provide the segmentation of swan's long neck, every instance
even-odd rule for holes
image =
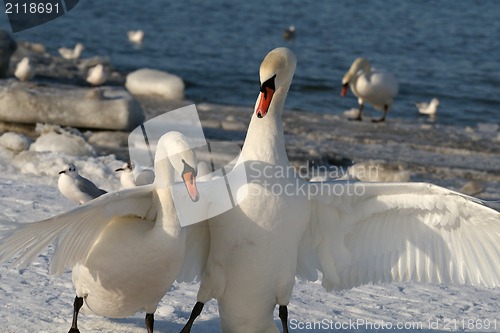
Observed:
[[[285,101],[289,86],[278,88],[274,94],[268,113],[263,119],[256,116],[256,110],[259,99],[257,101],[242,150],[242,155],[245,161],[259,161],[276,165],[288,165],[289,163],[285,147],[284,134],[281,117]]]
[[[171,187],[174,182],[174,169],[168,159],[163,159],[155,162],[155,179],[154,183],[156,186],[156,196],[153,200],[159,200],[161,209],[158,211],[157,222],[160,218],[162,222],[155,225],[169,231],[179,228],[179,223],[172,197]]]

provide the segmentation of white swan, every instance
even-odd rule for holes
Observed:
[[[397,79],[391,74],[385,71],[373,68],[367,60],[363,58],[357,58],[352,64],[350,68],[342,80],[343,88],[340,96],[345,96],[350,86],[354,95],[358,98],[359,110],[358,116],[352,120],[362,120],[362,112],[365,102],[369,103],[376,109],[383,111],[383,116],[379,119],[371,120],[375,122],[383,122],[392,105],[394,97],[397,95],[399,87]]]
[[[436,98],[432,98],[430,102],[431,103],[423,102],[417,102],[416,105],[420,114],[428,115],[433,116],[435,115],[437,111],[437,107],[439,106],[439,100]]]
[[[135,164],[131,162],[125,164],[120,168],[116,169],[115,172],[120,172],[120,182],[123,188],[132,188],[138,186],[147,185],[153,183],[154,179],[154,171],[149,169],[144,169],[139,172],[136,180],[134,173]],[[198,173],[200,171],[198,167]]]
[[[27,265],[49,244],[57,239],[55,251],[50,266],[51,273],[61,273],[65,267],[73,267],[73,281],[76,291],[73,322],[70,332],[78,332],[77,323],[78,312],[84,304],[84,310],[107,317],[124,317],[145,310],[148,332],[152,332],[156,307],[181,270],[184,256],[192,257],[193,253],[203,243],[197,242],[185,248],[186,239],[190,230],[199,230],[198,226],[181,228],[171,195],[174,173],[182,174],[190,200],[198,201],[198,194],[195,181],[196,158],[183,135],[177,132],[169,132],[160,139],[155,158],[156,179],[154,184],[106,194],[69,212],[40,222],[30,223],[1,236],[0,251],[0,263],[20,253],[17,264]],[[191,264],[188,272],[195,272]],[[205,262],[200,259],[194,262]]]
[[[79,43],[77,43],[74,48],[75,49],[67,48],[59,48],[58,51],[61,56],[65,59],[70,60],[78,59],[85,48],[83,44]]]
[[[128,31],[127,34],[128,38],[131,43],[140,44],[142,43],[144,37],[144,33],[143,30],[130,30],[132,31]]]
[[[455,282],[494,287],[500,285],[500,213],[483,206],[474,199],[430,184],[382,184],[344,181],[315,183],[306,183],[291,171],[285,148],[281,116],[285,99],[296,65],[295,55],[287,48],[279,48],[270,52],[263,61],[260,70],[261,87],[239,162],[236,167],[246,167],[249,182],[246,186],[249,195],[241,200],[236,208],[209,220],[210,249],[195,307],[182,333],[190,332],[193,322],[209,299],[216,298],[219,305],[221,333],[279,333],[273,321],[273,310],[277,303],[284,332],[288,332],[287,323],[287,308],[296,276],[311,280],[318,280],[318,271],[323,272],[323,285],[327,290],[349,288],[367,283],[399,281],[417,281],[443,283]]]
[[[17,65],[14,74],[20,81],[29,81],[33,78],[35,74],[35,70],[28,57],[24,57]]]
[[[88,75],[87,73],[86,81],[93,86],[99,86],[105,83],[106,80],[108,75],[102,64],[97,64],[96,66],[92,67],[88,70]]]

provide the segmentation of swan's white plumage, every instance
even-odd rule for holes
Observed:
[[[61,274],[65,268],[69,268],[83,261],[102,231],[114,216],[135,216],[140,218],[152,220],[157,216],[152,206],[152,185],[149,185],[106,194],[70,211],[42,221],[34,223],[24,224],[2,236],[2,241],[0,245],[0,263],[19,254],[13,265],[25,267],[45,248],[53,242],[57,241],[54,255],[51,260],[50,269],[50,274]]]
[[[440,283],[463,283],[493,287],[500,286],[500,250],[498,243],[500,232],[500,213],[484,206],[473,198],[434,185],[423,183],[376,183],[328,182],[309,186],[321,186],[323,193],[312,197],[313,211],[310,227],[303,240],[298,271],[299,277],[316,280],[316,268],[323,273],[323,285],[327,290],[349,288],[369,283],[409,281]],[[317,189],[310,189],[310,193],[318,193]],[[363,195],[348,195],[356,191]]]
[[[195,170],[197,162],[184,137],[178,132],[169,132],[160,139],[155,157],[155,166],[159,171],[158,181],[152,184],[106,194],[71,211],[40,222],[24,224],[13,230],[0,234],[0,263],[17,256],[14,265],[26,266],[49,244],[54,243],[55,248],[50,267],[50,273],[62,273],[64,269],[73,267],[73,280],[77,296],[85,300],[84,310],[89,310],[97,314],[112,317],[125,317],[142,310],[153,314],[159,302],[181,271],[185,257],[190,259],[191,268],[183,273],[184,279],[193,278],[200,274],[204,261],[203,257],[208,251],[202,243],[189,246],[185,240],[204,238],[205,228],[181,228],[173,201],[170,188],[174,185],[174,172],[184,173],[186,165]],[[194,201],[195,190],[190,189],[188,196]],[[194,180],[184,188],[195,186]]]
[[[238,166],[246,166],[249,173],[248,196],[238,202],[238,207],[209,221],[211,240],[209,255],[197,299],[203,303],[212,297],[218,300],[222,332],[279,332],[273,321],[273,311],[276,304],[285,305],[290,301],[295,276],[312,280],[318,280],[318,271],[323,273],[323,285],[327,290],[349,288],[360,284],[410,280],[423,282],[480,284],[492,287],[500,285],[500,249],[498,240],[500,225],[500,214],[472,198],[434,185],[405,183],[383,184],[342,181],[307,184],[303,193],[304,183],[297,175],[273,176],[272,168],[286,171],[289,164],[286,154],[281,115],[286,95],[295,67],[295,58],[289,50],[280,48],[270,52],[262,63],[260,73],[261,85],[275,76],[275,90],[267,115],[258,112],[265,87],[261,87]],[[270,193],[273,186],[289,191],[280,195]]]
[[[399,84],[394,75],[382,69],[373,68],[367,60],[363,58],[357,58],[352,64],[350,68],[341,81],[345,88],[342,92],[342,97],[347,92],[346,87],[349,86],[354,94],[358,99],[359,109],[359,120],[364,103],[370,103],[376,110],[384,111],[384,115],[381,120],[385,119],[385,113],[391,109],[394,97],[398,94]]]

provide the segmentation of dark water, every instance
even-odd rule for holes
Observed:
[[[165,1],[161,0],[137,1],[128,0],[114,1],[83,0],[68,14],[50,23],[15,35],[19,39],[43,42],[54,55],[59,46],[72,46],[77,42],[83,42],[86,47],[83,56],[103,55],[109,57],[113,65],[120,71],[130,71],[142,67],[158,68],[180,75],[187,83],[186,95],[191,100],[241,105],[254,105],[259,86],[258,69],[265,54],[275,47],[286,46],[294,50],[298,58],[298,67],[286,107],[307,111],[338,113],[356,106],[356,99],[350,94],[345,99],[339,96],[342,76],[356,57],[363,56],[369,59],[373,65],[393,72],[400,81],[400,92],[395,101],[391,118],[404,118],[426,121],[417,115],[415,101],[429,101],[433,96],[440,99],[437,122],[463,126],[486,122],[500,123],[500,7],[495,0],[476,1],[436,0],[405,1],[393,0],[327,0],[323,1],[291,0],[256,1],[212,0]],[[139,28],[145,31],[145,43],[138,49],[127,42],[126,31]],[[283,41],[282,30],[292,24],[297,27],[297,38],[292,42]],[[0,13],[0,28],[8,28],[7,17]]]

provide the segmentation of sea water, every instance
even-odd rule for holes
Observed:
[[[83,0],[66,15],[44,25],[13,35],[17,39],[44,43],[52,54],[56,54],[59,47],[72,47],[79,41],[87,46],[82,57],[108,56],[115,69],[125,73],[144,67],[156,68],[177,74],[187,82],[186,97],[196,102],[205,101],[233,105],[253,105],[259,91],[258,67],[268,51],[279,46],[289,47],[297,54],[298,66],[286,106],[299,111],[339,114],[358,105],[354,96],[340,97],[342,77],[356,57],[364,56],[375,66],[393,72],[400,82],[400,89],[389,118],[403,118],[411,121],[428,122],[427,118],[418,115],[415,103],[437,97],[440,101],[436,123],[463,126],[474,126],[481,123],[500,123],[500,7],[496,1],[444,0],[401,1],[397,0],[333,0],[315,1],[309,0],[239,1],[229,0],[143,1],[129,0],[111,1]],[[133,29],[145,30],[143,46],[134,46],[128,42],[126,32]],[[282,31],[293,24],[297,31],[295,40],[284,41]],[[7,16],[0,12],[0,28],[9,30]],[[376,111],[366,106],[367,116],[379,117]]]

